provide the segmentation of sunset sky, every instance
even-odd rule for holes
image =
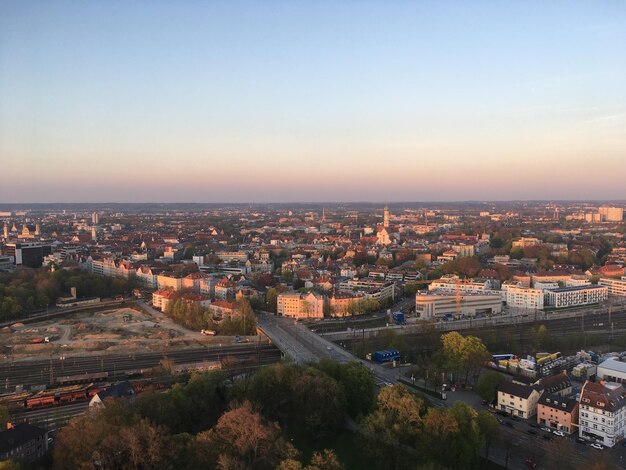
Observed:
[[[7,0],[0,3],[0,202],[207,202],[503,200],[514,199],[626,199],[626,1],[423,1],[419,2],[355,1],[41,1]]]

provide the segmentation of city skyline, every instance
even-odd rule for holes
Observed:
[[[626,41],[626,6],[619,3],[556,2],[550,5],[483,2],[466,5],[460,2],[411,4],[345,3],[291,4],[284,2],[193,3],[68,3],[7,2],[0,17],[0,157],[6,177],[0,186],[0,202],[299,202],[515,200],[623,200],[626,169],[626,65],[621,48]]]

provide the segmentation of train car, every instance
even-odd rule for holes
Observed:
[[[61,392],[55,395],[56,403],[60,404],[70,403],[84,400],[88,397],[86,388],[81,390]]]
[[[25,400],[25,408],[31,409],[40,407],[53,406],[56,404],[56,398],[54,394],[38,395],[40,394],[30,397]]]
[[[108,378],[108,372],[97,372],[95,373],[88,373],[70,376],[60,376],[55,379],[55,383],[58,385],[65,385],[87,383],[97,382],[104,381]]]

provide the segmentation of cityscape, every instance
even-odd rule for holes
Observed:
[[[626,60],[626,5],[619,2],[287,2],[282,0],[215,2],[51,2],[7,0],[0,11],[0,470],[375,470],[626,469]]]

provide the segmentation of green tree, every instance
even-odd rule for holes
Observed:
[[[273,313],[277,313],[277,300],[278,294],[276,289],[275,288],[271,288],[267,290],[266,295],[266,305],[267,310]]]
[[[493,371],[485,371],[479,378],[474,389],[479,396],[490,403],[494,401],[497,395],[498,386],[503,379],[501,375],[497,372]]]
[[[492,443],[497,442],[500,435],[500,425],[494,415],[486,411],[480,411],[477,418],[478,422],[478,428],[485,444],[485,460],[489,460],[489,453]]]

